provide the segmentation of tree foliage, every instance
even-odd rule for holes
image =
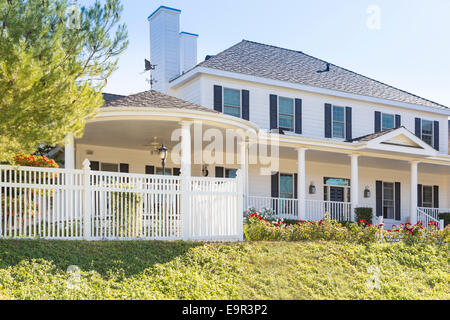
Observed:
[[[41,144],[56,145],[64,142],[65,136],[69,133],[74,133],[76,137],[81,137],[86,120],[94,115],[103,102],[101,91],[112,72],[116,69],[118,56],[124,51],[128,44],[126,26],[120,23],[120,15],[122,11],[120,0],[95,1],[90,7],[80,6],[77,1],[56,0],[0,0],[0,162],[10,162],[14,155],[21,153],[34,153]]]

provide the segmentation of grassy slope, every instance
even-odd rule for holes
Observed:
[[[0,299],[22,298],[41,299],[224,299],[429,299],[450,299],[449,249],[430,246],[410,247],[403,244],[379,244],[368,246],[342,244],[330,242],[302,242],[294,243],[266,242],[223,244],[211,244],[172,242],[91,242],[35,241],[0,241]],[[66,271],[69,265],[77,265],[82,269],[80,287],[72,291],[67,288],[68,275]],[[366,271],[370,265],[379,266],[381,273],[380,289],[370,289],[366,284],[371,274]]]

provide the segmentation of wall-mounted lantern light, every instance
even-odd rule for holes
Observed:
[[[369,198],[371,197],[371,193],[369,188],[370,187],[366,186],[364,192],[364,198]]]
[[[203,165],[202,170],[202,174],[204,177],[208,177],[209,174],[208,167],[207,165]]]
[[[313,181],[312,183],[311,181],[311,183],[309,187],[309,193],[311,194],[315,194],[316,192],[316,188]]]

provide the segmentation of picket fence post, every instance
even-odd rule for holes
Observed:
[[[243,184],[244,184],[242,169],[238,170],[236,175],[237,193],[237,208],[236,206],[237,214],[237,219],[236,219],[238,224],[237,229],[239,237],[239,241],[243,241],[244,239],[243,222],[244,224],[244,189]]]
[[[191,184],[191,179],[186,173],[182,173],[180,177],[181,178],[180,182],[181,192],[180,191],[182,206],[182,212],[183,234],[183,240],[188,241],[191,236],[190,232],[191,216],[190,208],[191,198],[191,192],[190,188]]]
[[[91,219],[92,214],[91,210],[92,208],[91,201],[92,203],[91,194],[91,184],[90,182],[91,178],[91,174],[90,161],[86,158],[83,163],[83,167],[84,185],[83,189],[84,197],[84,206],[83,225],[84,231],[83,235],[85,240],[90,240],[91,236]]]

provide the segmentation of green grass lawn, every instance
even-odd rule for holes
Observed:
[[[0,242],[0,299],[450,299],[449,247],[423,246],[408,246],[404,244],[374,244],[369,246],[328,242],[251,242],[227,244],[216,244],[169,242],[76,242],[54,241],[1,241]],[[65,272],[70,265],[77,265],[82,270],[79,280]],[[379,270],[379,281],[373,280]]]

